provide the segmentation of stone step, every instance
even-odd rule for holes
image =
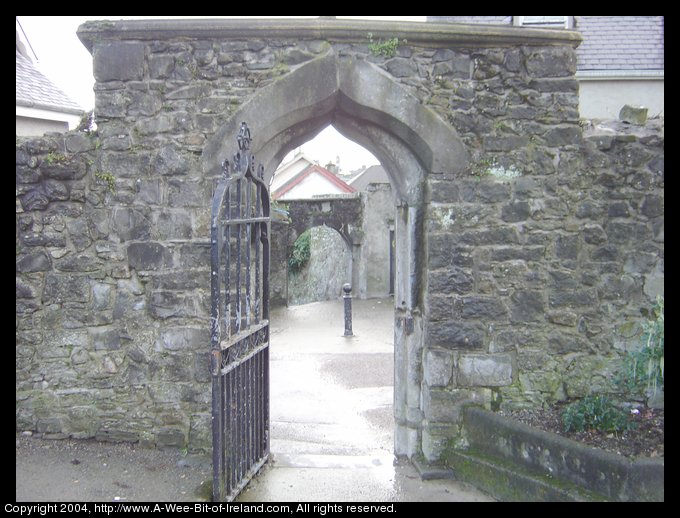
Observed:
[[[447,456],[447,463],[452,467],[451,472],[454,479],[466,482],[502,501],[529,502],[541,501],[554,502],[574,502],[601,501],[605,500],[602,496],[585,490],[577,486],[530,471],[520,464],[505,460],[499,457],[490,457],[476,451],[469,450],[465,451],[451,451]]]

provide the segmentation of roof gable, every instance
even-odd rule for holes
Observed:
[[[273,175],[270,184],[270,190],[274,192],[281,188],[285,184],[297,175],[312,165],[317,163],[303,153],[297,153],[292,159],[279,165]]]
[[[294,188],[302,184],[305,180],[314,175],[317,175],[337,189],[342,193],[353,193],[357,190],[337,177],[332,173],[326,169],[316,164],[309,166],[272,192],[272,199],[276,200],[291,192]]]

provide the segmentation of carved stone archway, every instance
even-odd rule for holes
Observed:
[[[377,157],[387,172],[392,185],[397,211],[395,218],[396,253],[395,300],[395,370],[394,409],[396,422],[395,453],[411,457],[421,451],[420,352],[423,346],[422,291],[424,268],[422,263],[424,195],[427,174],[435,172],[458,173],[466,168],[469,156],[455,130],[378,67],[366,61],[337,55],[331,49],[327,54],[302,66],[260,90],[219,129],[204,148],[202,163],[205,174],[214,175],[219,169],[221,159],[230,152],[225,146],[242,121],[247,121],[254,136],[253,153],[265,166],[266,181],[287,153],[313,137],[329,124],[333,124],[341,134],[365,147]]]

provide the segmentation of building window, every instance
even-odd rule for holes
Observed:
[[[548,28],[562,28],[571,29],[574,27],[573,20],[574,16],[513,16],[513,25],[529,27]]]

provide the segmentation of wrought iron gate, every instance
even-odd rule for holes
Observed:
[[[211,364],[212,386],[213,474],[213,501],[232,501],[268,459],[269,451],[269,262],[270,209],[268,188],[263,179],[263,165],[255,172],[250,148],[251,136],[247,125],[243,121],[237,139],[239,149],[231,162],[223,161],[223,175],[216,187],[212,202],[211,233]]]

